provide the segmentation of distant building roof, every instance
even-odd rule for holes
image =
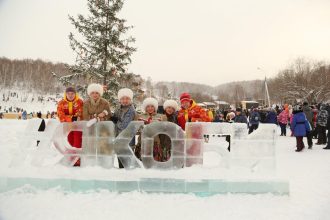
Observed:
[[[214,101],[214,103],[219,104],[217,105],[221,104],[225,105],[229,105],[230,104],[224,101]]]
[[[212,102],[203,102],[203,104],[208,106],[211,105],[215,106],[216,104]]]

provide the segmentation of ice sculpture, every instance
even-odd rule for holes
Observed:
[[[93,166],[98,165],[105,168],[112,168],[114,159],[114,146],[115,130],[113,122],[109,121],[103,121],[95,124],[88,128],[84,123],[82,146],[82,151],[81,166]]]
[[[38,166],[44,165],[47,158],[54,156],[54,149],[62,155],[60,163],[67,166],[73,166],[79,161],[82,168],[88,166],[99,166],[109,169],[114,167],[115,154],[126,169],[142,168],[149,169],[160,169],[164,170],[179,169],[195,165],[201,168],[204,162],[204,153],[212,151],[217,153],[221,156],[220,171],[224,169],[235,172],[239,169],[253,173],[268,173],[267,179],[259,178],[244,179],[238,178],[233,179],[221,178],[204,178],[187,179],[138,176],[130,180],[122,179],[89,180],[74,179],[70,176],[66,179],[61,177],[52,179],[4,177],[0,178],[0,191],[4,191],[19,187],[27,183],[45,189],[56,186],[62,186],[65,190],[78,191],[84,191],[94,189],[106,189],[118,192],[125,192],[134,190],[148,192],[195,193],[205,195],[210,195],[218,193],[268,193],[289,194],[289,183],[284,180],[279,180],[271,177],[276,168],[275,157],[276,125],[268,124],[260,124],[258,129],[248,136],[247,124],[213,123],[196,122],[192,123],[187,123],[185,132],[176,124],[168,122],[156,122],[146,125],[142,122],[131,122],[127,128],[115,137],[115,127],[112,121],[99,122],[90,127],[86,127],[86,122],[60,123],[55,120],[48,120],[45,132],[37,132],[41,119],[30,120],[25,132],[20,134],[20,146],[23,150],[23,154],[30,155],[31,163]],[[171,156],[168,161],[162,162],[156,161],[153,156],[154,140],[158,135],[167,135],[171,142]],[[230,153],[226,146],[221,146],[219,140],[206,143],[203,135],[226,137],[230,136]],[[142,162],[135,156],[133,150],[133,140],[137,134],[141,135],[142,153],[141,151]],[[16,158],[12,163],[17,165],[21,158]],[[39,147],[36,149],[36,140],[40,140]],[[194,169],[189,170],[193,175]]]
[[[141,131],[144,123],[140,121],[132,121],[128,126],[128,127],[119,134],[114,141],[115,152],[116,152],[118,158],[126,169],[130,169],[139,167],[143,167],[142,163],[141,162],[135,155],[132,148],[131,143],[132,139],[136,137],[135,136],[138,131]]]
[[[177,125],[173,123],[169,122],[155,122],[148,125],[143,129],[142,138],[142,161],[145,168],[166,169],[180,168],[184,167],[185,161],[185,144],[184,133],[182,129]],[[161,162],[155,161],[153,155],[154,141],[154,137],[161,134],[166,135],[171,139],[171,155],[169,160],[165,162]]]
[[[60,162],[62,164],[68,166],[73,166],[80,158],[79,156],[82,152],[81,146],[78,146],[81,144],[81,140],[75,140],[75,138],[72,139],[74,140],[70,143],[68,139],[70,135],[78,132],[82,133],[85,126],[86,122],[82,121],[81,122],[65,123],[60,123],[56,130],[52,140],[55,147],[63,156],[63,157]],[[78,142],[77,144],[74,142]]]
[[[233,139],[232,144],[231,161],[232,165],[249,168],[251,172],[255,172],[269,174],[274,173],[276,168],[276,164],[275,155],[276,151],[275,147],[276,131],[277,127],[273,124],[260,124],[258,129],[243,139],[236,138]]]
[[[191,166],[196,164],[202,165],[204,152],[213,151],[219,154],[225,163],[222,163],[225,168],[236,167],[243,167],[253,172],[271,172],[275,170],[275,148],[276,126],[269,124],[260,124],[259,128],[250,135],[248,133],[246,124],[232,123],[207,123],[203,122],[187,123],[185,133],[180,127],[173,123],[167,122],[157,122],[146,125],[141,122],[131,122],[127,128],[121,132],[119,136],[115,138],[115,127],[112,121],[99,122],[88,128],[85,121],[69,123],[60,123],[55,120],[48,120],[45,132],[36,132],[42,120],[35,119],[29,122],[27,129],[22,135],[20,146],[27,155],[27,149],[31,149],[31,146],[35,146],[36,140],[40,140],[40,144],[36,153],[32,154],[32,163],[36,165],[42,165],[45,158],[53,153],[50,147],[52,142],[57,150],[63,155],[61,163],[68,166],[74,166],[79,159],[81,167],[95,165],[107,168],[113,168],[115,153],[125,168],[130,169],[140,167],[158,169],[177,169]],[[171,141],[171,156],[169,160],[164,162],[158,162],[153,158],[154,138],[161,134],[169,137]],[[205,143],[204,137],[206,135],[230,136],[231,153],[217,143]],[[137,133],[141,132],[141,142],[142,148],[141,152],[142,162],[134,155],[132,141]],[[80,138],[82,135],[82,146],[76,146],[75,139],[69,143],[68,138],[74,132],[80,132]]]
[[[53,119],[48,120],[47,125],[45,131],[41,132],[38,131],[40,124],[41,126],[42,119],[37,118],[29,120],[28,124],[24,132],[18,132],[17,134],[19,142],[19,147],[21,152],[14,157],[11,162],[10,166],[17,166],[22,164],[25,160],[30,159],[32,163],[36,165],[40,165],[43,161],[43,156],[46,156],[50,154],[49,150],[52,142],[52,138],[55,131],[59,124],[58,120],[51,120]],[[38,141],[39,143],[37,147]]]

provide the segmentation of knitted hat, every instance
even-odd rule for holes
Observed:
[[[71,87],[67,87],[69,88],[66,88],[65,92],[67,93],[70,92],[76,93],[76,92],[75,88]]]
[[[154,98],[146,98],[143,102],[142,107],[143,111],[146,111],[146,107],[150,105],[154,106],[156,112],[158,108],[158,101]]]
[[[180,97],[180,101],[181,103],[185,101],[191,101],[191,97],[189,93],[182,93]]]
[[[96,92],[100,94],[101,97],[103,94],[103,87],[102,85],[93,83],[94,84],[90,84],[87,89],[87,93],[89,96],[92,92]]]
[[[129,97],[132,101],[133,99],[133,91],[131,89],[127,88],[123,88],[119,90],[118,93],[118,97],[119,101],[122,97]]]
[[[171,107],[175,109],[175,111],[178,111],[179,109],[178,103],[174,100],[166,100],[163,105],[164,110],[169,107]]]

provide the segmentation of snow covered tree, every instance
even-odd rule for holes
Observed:
[[[292,64],[287,68],[281,71],[275,78],[271,80],[270,86],[271,90],[271,94],[273,94],[275,99],[286,102],[293,103],[301,101],[307,101],[312,104],[313,103],[325,102],[329,101],[330,91],[330,65],[322,62],[316,62],[306,61],[305,59],[299,58]]]
[[[126,26],[126,20],[118,17],[118,14],[121,10],[123,6],[123,0],[87,0],[88,8],[90,13],[87,17],[80,14],[76,18],[69,16],[71,22],[79,34],[77,35],[70,33],[69,38],[71,47],[77,56],[75,64],[69,67],[71,74],[57,78],[65,85],[75,85],[79,89],[84,91],[87,87],[87,83],[95,82],[103,85],[105,90],[103,97],[110,101],[114,105],[117,92],[120,88],[119,77],[126,73],[126,67],[131,61],[130,56],[137,50],[130,45],[136,40],[127,33],[133,26]],[[53,73],[55,77],[57,75]]]

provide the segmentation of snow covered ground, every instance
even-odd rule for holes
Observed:
[[[294,152],[295,139],[290,137],[279,137],[277,144],[277,176],[290,180],[290,196],[281,196],[269,194],[255,195],[234,194],[218,195],[207,197],[201,197],[191,194],[152,194],[133,192],[119,194],[107,191],[83,193],[69,193],[57,188],[44,191],[29,187],[25,187],[0,194],[0,220],[23,219],[77,219],[81,220],[86,219],[192,219],[305,219],[330,219],[330,151],[323,150],[323,146],[314,146],[313,150],[305,150],[299,153]],[[0,176],[11,174],[17,176],[24,174],[32,176],[38,174],[45,176],[59,175],[92,176],[100,176],[103,172],[97,168],[83,170],[75,169],[70,171],[66,168],[60,167],[38,169],[28,165],[24,168],[8,169],[8,165],[18,149],[18,140],[15,133],[22,130],[26,125],[27,121],[9,120],[0,120]],[[187,175],[186,171],[171,171],[173,175]],[[112,170],[107,175],[122,175],[122,171]],[[197,168],[191,168],[190,174],[202,171]]]
[[[9,110],[10,107],[12,107],[13,111],[17,108],[23,109],[27,111],[28,113],[33,112],[37,112],[41,111],[44,115],[48,111],[53,112],[51,111],[56,111],[56,102],[61,98],[53,94],[43,94],[41,97],[40,93],[31,91],[25,91],[21,89],[0,89],[0,104],[1,108],[0,112],[4,112],[5,110]],[[5,101],[2,100],[5,98]],[[40,100],[37,99],[40,98]]]

